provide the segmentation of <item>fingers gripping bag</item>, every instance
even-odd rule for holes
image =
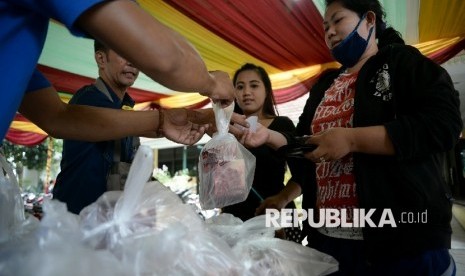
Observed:
[[[247,197],[250,191],[253,181],[256,161],[255,156],[239,143],[235,137],[228,132],[230,121],[234,107],[234,103],[223,109],[220,104],[213,103],[213,108],[218,132],[214,134],[211,140],[206,143],[201,152],[199,158],[199,178],[200,182],[199,193],[199,199],[202,209],[208,209],[219,208],[244,201]]]

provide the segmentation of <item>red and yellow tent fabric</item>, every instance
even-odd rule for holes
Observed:
[[[242,65],[247,62],[255,63],[265,68],[270,75],[277,103],[282,104],[305,96],[309,88],[324,70],[340,66],[332,58],[324,43],[322,23],[322,14],[324,10],[324,0],[234,0],[137,0],[141,7],[160,21],[182,34],[195,46],[204,60],[209,70],[223,70],[232,75]],[[383,0],[388,23],[401,32],[407,43],[415,46],[423,53],[439,63],[447,61],[465,48],[465,1],[457,0]],[[52,20],[44,50],[39,61],[39,68],[51,81],[60,93],[60,97],[65,101],[81,86],[91,83],[98,74],[93,57],[92,40],[74,37],[61,25]],[[161,107],[166,108],[184,107],[191,108],[201,108],[209,103],[208,99],[196,93],[181,93],[164,87],[142,74],[128,93],[137,101],[136,110]],[[14,143],[32,145],[39,143],[46,137],[45,133],[18,114],[6,138]]]

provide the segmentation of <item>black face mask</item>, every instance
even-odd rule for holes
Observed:
[[[366,18],[366,13],[360,20],[355,28],[344,40],[331,50],[333,57],[346,68],[350,68],[354,66],[359,60],[362,55],[366,49],[373,30],[373,26],[370,28],[368,38],[365,40],[359,35],[357,31],[362,21]]]

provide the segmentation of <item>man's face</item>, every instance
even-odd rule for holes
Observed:
[[[129,87],[133,85],[137,78],[140,71],[136,68],[129,62],[120,56],[112,50],[108,50],[107,52],[101,52],[102,56],[99,66],[107,81],[110,82],[110,86],[115,86],[123,90],[125,90]]]

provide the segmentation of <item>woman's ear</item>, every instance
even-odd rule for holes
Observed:
[[[367,22],[369,25],[369,27],[374,26],[376,23],[376,14],[374,12],[370,11],[368,11],[366,15]]]

